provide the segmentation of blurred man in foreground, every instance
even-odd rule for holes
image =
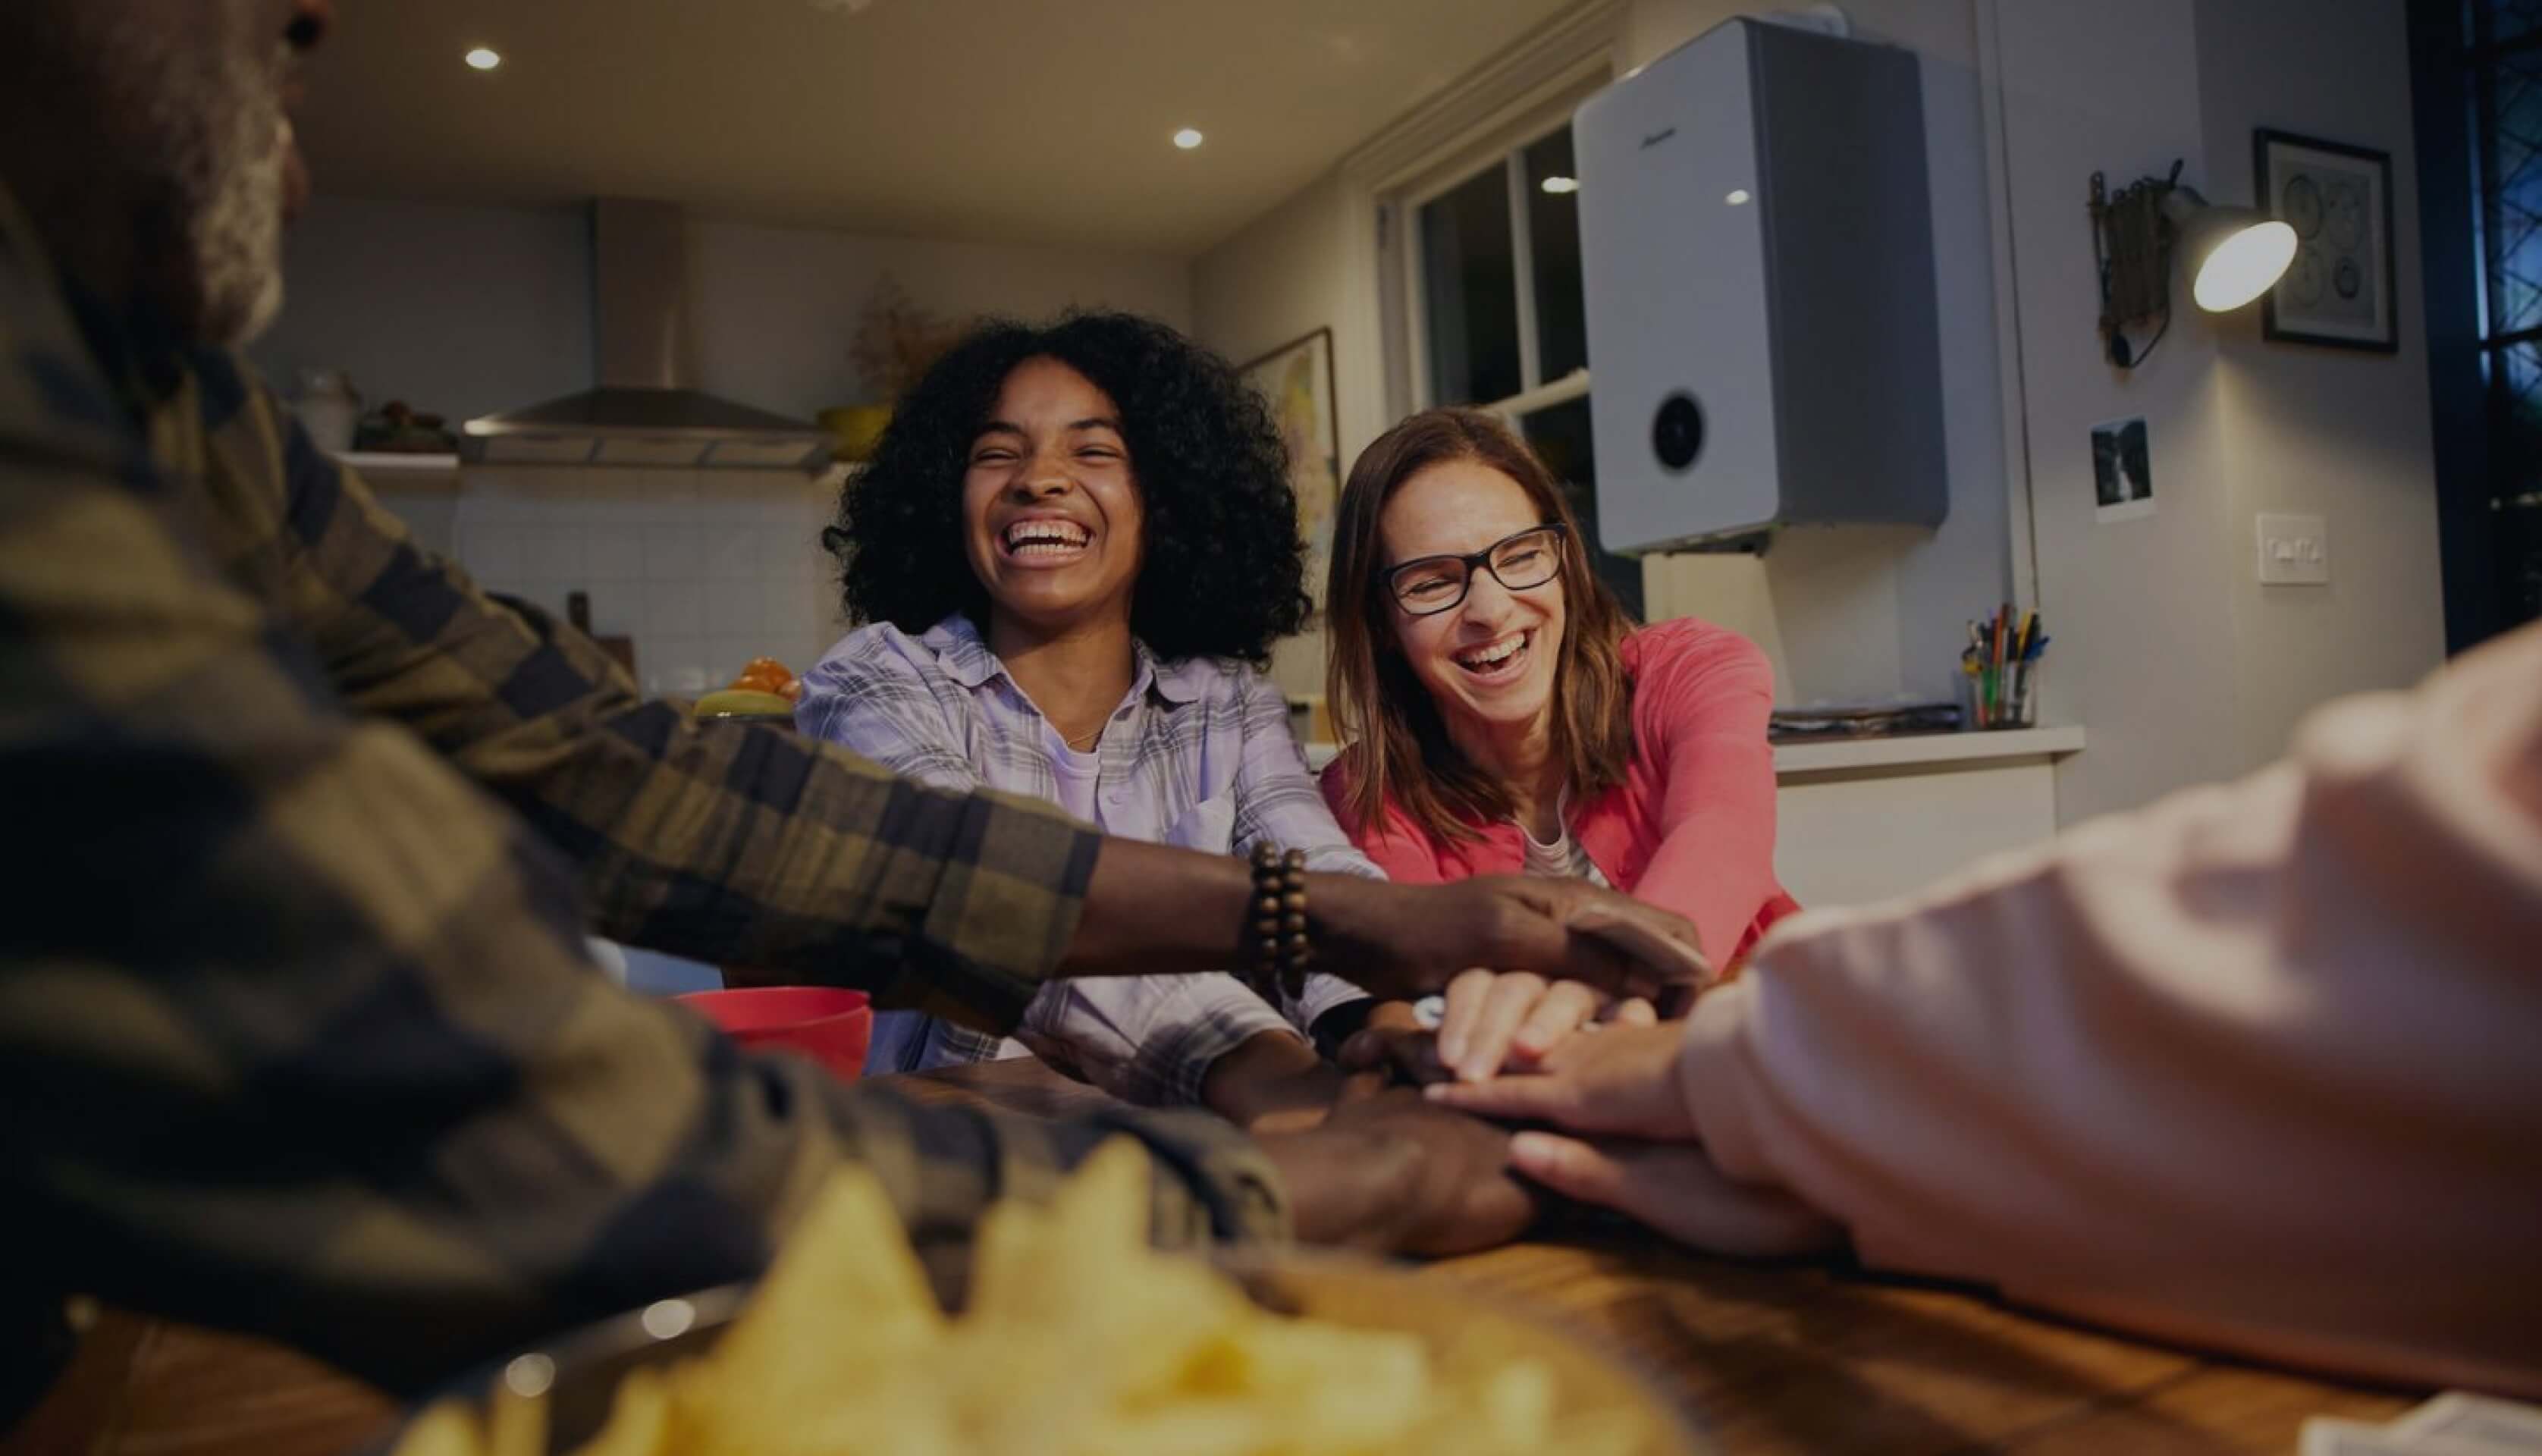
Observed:
[[[1100,838],[1051,811],[1003,797],[920,791],[852,756],[764,729],[695,730],[674,706],[646,701],[589,640],[494,604],[449,564],[416,549],[357,481],[320,454],[231,352],[279,307],[278,228],[308,189],[290,129],[296,66],[333,22],[331,0],[15,0],[0,27],[0,789],[13,829],[0,857],[12,909],[0,925],[0,1175],[16,1236],[0,1270],[0,1426],[60,1358],[66,1293],[281,1337],[360,1374],[407,1389],[549,1328],[753,1273],[830,1165],[853,1158],[876,1171],[920,1244],[957,1242],[989,1200],[1038,1190],[1111,1131],[1150,1145],[1160,1240],[1295,1235],[1384,1248],[1453,1249],[1508,1237],[1529,1215],[1494,1129],[1404,1096],[1343,1110],[1319,1129],[1254,1143],[1202,1117],[1024,1123],[835,1085],[804,1061],[745,1056],[691,1016],[615,991],[587,961],[583,933],[873,990],[879,999],[1003,1034],[1047,978],[1244,967],[1252,881],[1236,861]],[[1307,908],[1321,965],[1392,994],[1418,993],[1471,965],[1527,967],[1650,991],[1649,976],[1565,921],[1605,898],[1538,882],[1420,890],[1313,876]],[[1617,900],[1608,910],[1684,940],[1685,925]]]

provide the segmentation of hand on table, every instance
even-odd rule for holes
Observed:
[[[1451,1255],[1496,1246],[1521,1234],[1537,1214],[1535,1196],[1509,1172],[1510,1134],[1492,1124],[1427,1104],[1416,1090],[1398,1088],[1336,1103],[1313,1130],[1262,1135],[1260,1145],[1279,1168],[1291,1195],[1299,1240],[1384,1253]]]
[[[1424,1089],[1434,1103],[1496,1118],[1549,1124],[1562,1131],[1522,1131],[1512,1137],[1510,1156],[1516,1170],[1565,1197],[1614,1209],[1680,1241],[1719,1252],[1743,1255],[1785,1255],[1821,1251],[1841,1243],[1840,1228],[1781,1190],[1739,1184],[1720,1172],[1697,1143],[1695,1123],[1674,1073],[1684,1031],[1681,1022],[1615,1027],[1569,1039],[1545,1056],[1540,1072],[1501,1075],[1476,1083],[1444,1082]]]

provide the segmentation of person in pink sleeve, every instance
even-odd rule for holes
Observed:
[[[1740,980],[1702,994],[1684,1024],[1606,1029],[1554,1049],[1539,1073],[1431,1089],[1449,1105],[1566,1128],[1517,1136],[1513,1164],[1553,1189],[1619,1209],[1686,1242],[1729,1252],[1796,1252],[1846,1238],[1867,1264],[1985,1283],[2014,1300],[2168,1339],[2378,1379],[2542,1396],[2542,624],[2461,657],[2415,692],[2351,698],[2316,711],[2284,759],[2234,784],[2194,789],[2001,857],[1895,904],[1804,913],[1775,929]]]
[[[1766,731],[1773,678],[1764,654],[1740,634],[1690,619],[1639,629],[1590,567],[1586,542],[1559,488],[1529,447],[1494,415],[1470,409],[1436,409],[1409,417],[1373,443],[1355,463],[1338,504],[1327,596],[1330,705],[1347,750],[1322,775],[1325,798],[1357,845],[1395,882],[1430,883],[1516,872],[1587,879],[1686,916],[1715,966],[1735,968],[1773,921],[1797,909],[1773,874],[1775,781]],[[1477,969],[1450,984],[1436,1052],[1446,1068],[1469,1079],[1491,1074],[1514,1049],[1523,1065],[1601,1014],[1647,1021],[1647,1006],[1608,1007],[1584,986]]]

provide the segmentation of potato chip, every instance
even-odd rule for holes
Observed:
[[[1144,1149],[1125,1137],[1099,1147],[1044,1205],[1009,1200],[988,1211],[975,1232],[971,1296],[960,1319],[942,1316],[880,1183],[860,1168],[840,1171],[812,1202],[747,1307],[705,1357],[634,1372],[619,1386],[607,1425],[575,1456],[1508,1456],[1556,1448],[1571,1456],[1639,1456],[1657,1427],[1638,1410],[1563,1411],[1555,1366],[1460,1335],[1438,1347],[1414,1333],[1273,1315],[1254,1304],[1232,1277],[1202,1260],[1148,1246],[1152,1171]],[[395,1456],[539,1456],[544,1443],[544,1404],[499,1389],[485,1445],[463,1408],[436,1406],[411,1425]]]
[[[483,1456],[485,1448],[476,1414],[458,1401],[446,1400],[436,1402],[411,1422],[399,1443],[395,1456]]]

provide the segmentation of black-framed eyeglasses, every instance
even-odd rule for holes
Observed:
[[[1561,573],[1565,526],[1556,521],[1518,532],[1478,551],[1461,555],[1446,554],[1417,557],[1382,570],[1380,578],[1398,606],[1409,616],[1429,616],[1455,609],[1466,598],[1475,569],[1486,569],[1510,592],[1524,591],[1546,584]]]

